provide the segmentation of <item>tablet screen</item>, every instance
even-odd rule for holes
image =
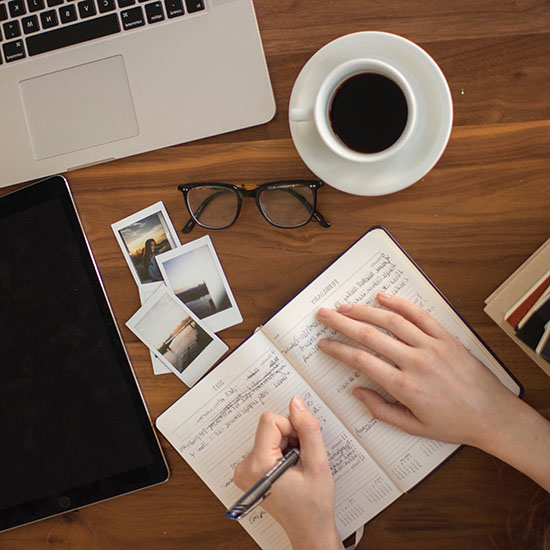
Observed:
[[[8,528],[164,481],[168,475],[165,463],[81,228],[65,180],[57,176],[0,198],[0,233],[4,244],[0,253],[0,336],[1,340],[0,395],[0,432],[2,440],[2,467],[0,473],[0,529]]]

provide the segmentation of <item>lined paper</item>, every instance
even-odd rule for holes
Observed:
[[[455,450],[458,446],[413,436],[373,418],[363,404],[352,396],[352,390],[359,386],[374,388],[391,401],[392,397],[362,374],[322,353],[318,347],[319,339],[327,336],[356,345],[319,322],[314,316],[320,306],[335,308],[344,302],[376,305],[375,296],[380,291],[401,296],[428,311],[490,369],[514,393],[519,394],[518,385],[383,229],[375,229],[370,231],[313,282],[179,400],[157,419],[157,427],[227,508],[243,494],[233,483],[234,470],[252,447],[259,417],[265,410],[288,416],[288,404],[293,395],[300,395],[319,420],[336,488],[336,524],[342,538],[347,537],[426,476]],[[264,550],[289,549],[290,544],[283,530],[264,509],[258,508],[240,523]]]
[[[300,395],[320,422],[323,436],[336,486],[336,523],[340,534],[344,539],[398,497],[400,492],[386,475],[351,435],[340,421],[265,336],[261,331],[251,337],[204,379],[157,419],[157,427],[227,508],[243,494],[233,483],[234,470],[252,447],[259,417],[265,410],[288,416],[288,405],[293,395]],[[263,549],[291,548],[286,535],[274,519],[261,508],[239,521]]]
[[[379,228],[368,233],[268,322],[262,329],[281,350],[369,453],[384,469],[403,491],[409,490],[455,450],[457,446],[410,435],[388,424],[373,418],[361,402],[352,396],[352,390],[357,387],[368,387],[380,392],[387,400],[393,400],[387,393],[362,374],[321,352],[318,347],[319,339],[326,337],[357,345],[327,327],[315,318],[316,311],[322,306],[334,309],[343,302],[376,305],[375,297],[380,290],[414,302],[429,312],[487,366],[513,391],[518,392],[517,385],[435,290],[395,243]]]

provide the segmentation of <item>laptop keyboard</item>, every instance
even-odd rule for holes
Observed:
[[[0,64],[13,62],[26,58],[66,47],[179,17],[204,10],[204,0],[8,0],[0,0]]]

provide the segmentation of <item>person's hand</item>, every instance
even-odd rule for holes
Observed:
[[[358,387],[352,393],[365,404],[373,416],[413,434],[454,443],[466,443],[483,448],[508,419],[509,411],[515,409],[520,401],[476,358],[472,355],[427,312],[415,305],[400,298],[381,293],[377,297],[384,308],[345,304],[336,311],[321,308],[318,313],[319,320],[365,347],[354,347],[332,340],[323,340],[318,344],[325,353],[340,360],[363,373],[390,393],[400,403],[390,403],[375,391]],[[384,329],[395,336],[382,332],[379,328]]]
[[[253,448],[246,458],[237,466],[234,477],[235,485],[246,491],[261,478],[282,458],[285,448],[298,442],[300,446],[300,460],[296,465],[282,475],[273,485],[268,498],[262,503],[262,507],[276,519],[286,531],[295,550],[307,549],[316,550],[342,549],[342,545],[334,522],[334,484],[321,434],[319,423],[299,396],[291,400],[289,408],[290,419],[273,413],[263,413],[259,421]]]
[[[337,313],[321,307],[317,316],[328,326],[340,332],[363,347],[353,347],[333,340],[323,339],[318,346],[329,355],[340,360],[363,373],[390,393],[399,403],[390,403],[375,391],[365,388],[356,388],[352,393],[365,404],[374,417],[390,423],[410,433],[444,441],[474,445],[510,464],[550,491],[550,469],[547,458],[550,454],[550,423],[536,411],[512,393],[476,358],[472,355],[427,312],[403,299],[380,293],[377,300],[386,309],[357,305],[342,305]],[[382,332],[377,327],[386,330],[396,338]]]

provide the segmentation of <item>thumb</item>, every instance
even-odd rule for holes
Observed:
[[[399,403],[391,403],[387,401],[379,394],[373,390],[365,388],[356,388],[353,392],[354,396],[363,402],[374,418],[378,419],[391,424],[409,433],[416,435],[424,435],[425,431],[422,424],[414,414],[406,407]]]
[[[319,421],[315,417],[309,410],[300,396],[296,396],[291,400],[289,408],[290,416],[290,420],[297,433],[300,444],[300,460],[305,471],[313,471],[314,475],[318,470],[326,470],[328,463],[327,453],[322,438]]]

